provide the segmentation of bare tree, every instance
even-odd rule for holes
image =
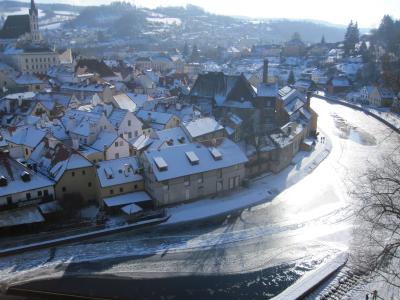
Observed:
[[[355,247],[357,249],[354,253],[353,258],[356,267],[363,272],[380,276],[389,284],[394,287],[400,288],[400,180],[400,155],[395,153],[389,156],[383,157],[378,163],[370,165],[364,175],[358,178],[357,182],[354,186],[353,196],[359,200],[359,209]]]

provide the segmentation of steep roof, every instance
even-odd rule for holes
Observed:
[[[27,33],[31,32],[29,15],[11,15],[7,17],[7,18],[0,33],[0,38],[7,39],[17,39],[21,36]]]
[[[218,106],[223,106],[225,101],[233,101],[238,102],[251,101],[256,95],[254,88],[250,84],[243,75],[227,75],[221,72],[210,72],[206,74],[199,74],[199,75],[189,95],[201,98],[210,98],[214,100]]]

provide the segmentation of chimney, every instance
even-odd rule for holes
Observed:
[[[268,83],[268,66],[269,62],[268,59],[266,59],[264,60],[263,69],[263,83],[266,84]]]
[[[79,140],[75,138],[73,138],[72,141],[72,147],[74,150],[78,150],[79,148]]]
[[[129,164],[124,164],[124,174],[127,178],[129,175],[129,171],[130,167]]]
[[[312,91],[311,90],[307,90],[306,95],[306,106],[309,110],[310,108],[310,104],[312,93]]]

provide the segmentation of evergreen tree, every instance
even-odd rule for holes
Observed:
[[[364,40],[361,44],[359,51],[359,53],[362,57],[364,63],[366,63],[372,58],[369,56],[369,52],[366,44]]]
[[[291,70],[288,77],[287,84],[289,85],[293,85],[295,82],[295,77],[293,71],[294,70]]]
[[[355,50],[355,46],[359,41],[359,31],[357,22],[353,24],[353,21],[351,21],[347,28],[344,39],[344,47],[345,55],[349,55],[353,54]]]

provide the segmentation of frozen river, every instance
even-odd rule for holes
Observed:
[[[85,295],[100,296],[107,298],[117,296],[128,299],[133,295],[149,299],[161,299],[160,295],[222,299],[245,298],[267,298],[277,294],[305,273],[341,251],[349,251],[354,233],[354,201],[348,193],[352,183],[365,169],[369,162],[378,160],[381,155],[391,152],[400,142],[399,135],[374,119],[361,112],[313,98],[312,106],[319,115],[319,128],[332,142],[332,152],[313,173],[275,197],[272,201],[205,224],[198,224],[148,230],[144,232],[125,233],[75,244],[48,249],[0,259],[0,282],[6,283],[35,279],[59,278],[51,281],[38,282],[35,288],[71,291]]]

